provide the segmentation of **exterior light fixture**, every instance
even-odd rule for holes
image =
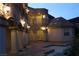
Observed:
[[[28,24],[27,26],[28,30],[30,27]]]
[[[24,20],[20,20],[20,22],[24,28],[25,22]]]
[[[4,12],[6,13],[10,11],[12,9],[8,6],[4,6]]]
[[[43,15],[43,19],[44,18],[47,16]]]
[[[27,8],[27,10],[26,8],[27,15],[30,10]]]
[[[4,5],[4,16],[8,19],[10,16],[11,18],[11,8],[8,6]]]
[[[41,27],[42,30],[46,30],[46,27]]]
[[[0,3],[0,15],[3,15],[4,12],[3,9],[4,6],[3,3]]]

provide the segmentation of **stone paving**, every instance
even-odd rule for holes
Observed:
[[[45,56],[45,53],[49,51],[53,51],[52,55],[53,55],[53,52],[55,54],[59,52],[61,53],[63,49],[67,48],[64,46],[52,46],[51,48],[50,44],[51,45],[53,44],[49,42],[42,42],[38,41],[40,42],[32,42],[27,46],[26,47],[23,51],[17,53],[16,55],[19,56]],[[49,45],[50,46],[49,48],[45,47]],[[55,49],[57,51],[54,52],[53,50]]]

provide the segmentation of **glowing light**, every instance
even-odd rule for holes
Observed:
[[[42,30],[46,30],[46,27],[41,27]]]
[[[4,9],[5,14],[6,13],[12,9],[8,6],[5,6]]]
[[[43,15],[43,19],[44,18],[47,16]]]
[[[5,10],[10,11],[10,7],[8,5],[7,7],[6,5]]]
[[[4,16],[8,19],[10,16],[11,18],[11,10],[10,12],[11,8],[8,6],[4,5]]]
[[[30,27],[28,24],[27,26],[28,30]]]
[[[26,9],[27,15],[30,10],[28,9]]]
[[[4,15],[5,18],[6,16],[7,20],[11,15],[10,14],[10,10],[11,8],[10,7],[5,5],[1,3],[0,4],[0,15]]]
[[[4,6],[1,2],[0,4],[0,15],[3,15],[4,11],[4,8],[3,10]]]
[[[24,20],[20,20],[21,23],[24,28],[25,22]]]

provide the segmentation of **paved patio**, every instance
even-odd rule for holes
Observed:
[[[26,47],[23,51],[21,51],[16,54],[18,56],[40,56],[51,55],[53,55],[51,56],[56,55],[57,52],[60,56],[60,54],[63,55],[63,51],[69,47],[70,46],[60,45],[54,45],[50,42],[45,42],[39,41],[37,42],[32,42],[27,46]]]

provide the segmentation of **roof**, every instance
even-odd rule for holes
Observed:
[[[48,9],[44,8],[35,8],[29,7],[27,8],[31,11],[28,13],[34,13],[34,14],[39,12],[43,13],[47,13],[48,15]]]
[[[48,24],[50,24],[50,23],[55,17],[49,14],[48,15],[49,20],[48,18]]]
[[[76,18],[69,19],[69,21],[75,23],[79,23],[79,17],[74,17]]]
[[[49,27],[73,27],[74,25],[70,22],[62,17],[57,17],[59,18],[54,18],[50,24],[49,23]]]
[[[76,18],[69,19],[68,21],[73,23],[75,27],[79,27],[79,17],[74,17]]]

